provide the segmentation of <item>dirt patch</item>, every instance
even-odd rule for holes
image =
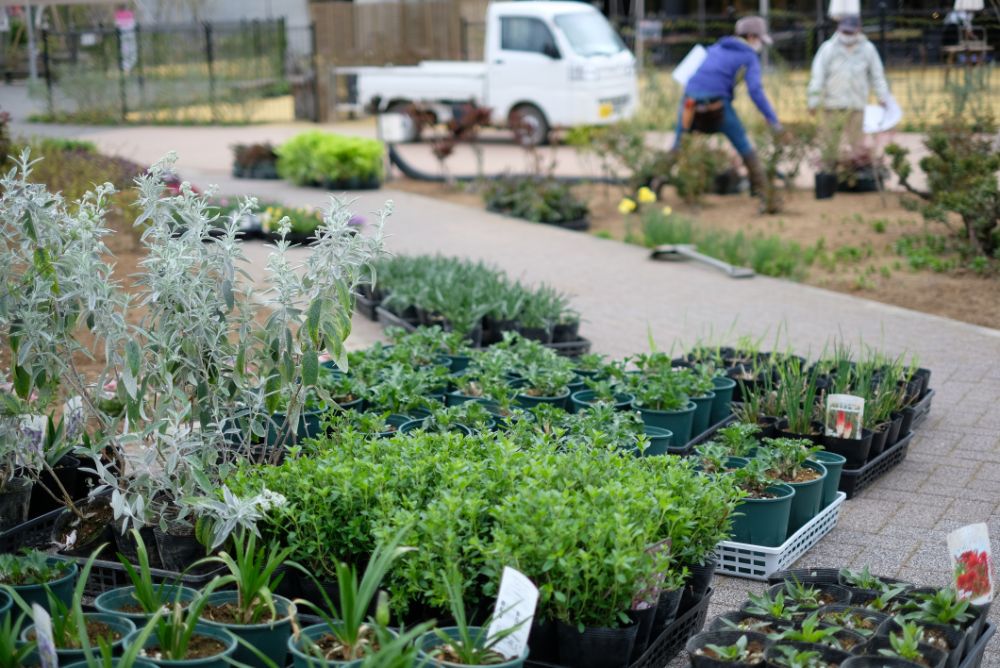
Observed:
[[[123,637],[121,633],[107,624],[103,622],[92,620],[85,620],[86,633],[88,641],[91,647],[97,647],[99,640],[103,639],[112,643],[120,641]],[[79,638],[73,635],[65,645],[56,645],[61,649],[77,649],[82,647]],[[28,636],[28,640],[34,641],[36,638],[35,632],[31,632]]]
[[[189,642],[186,655],[180,658],[172,657],[168,660],[187,660],[207,658],[220,655],[225,651],[226,647],[223,643],[211,637],[200,635],[194,635]],[[151,645],[144,650],[144,654],[148,657],[157,660],[166,660],[163,655],[163,650],[157,645]]]
[[[214,605],[206,605],[201,613],[204,618],[217,623],[237,625],[244,624],[242,620],[242,616],[237,606],[229,603]],[[271,614],[265,613],[261,618],[253,623],[265,624],[274,621],[279,621],[283,619]]]
[[[905,236],[926,233],[948,236],[953,233],[941,223],[925,223],[919,214],[903,208],[900,193],[839,193],[831,200],[816,200],[811,191],[784,192],[785,210],[781,214],[760,215],[755,201],[747,195],[706,196],[700,205],[685,204],[668,188],[656,206],[670,205],[676,214],[693,219],[706,228],[781,236],[783,240],[798,243],[805,253],[815,257],[805,269],[803,283],[982,326],[1000,328],[1000,277],[995,269],[982,276],[968,269],[958,268],[945,273],[910,269],[907,259],[896,252],[895,244]],[[621,240],[630,232],[639,233],[637,218],[628,221],[617,210],[623,191],[619,187],[603,185],[577,185],[575,193],[590,203],[590,232]],[[486,208],[473,183],[457,186],[400,179],[390,182],[393,188],[482,209]]]

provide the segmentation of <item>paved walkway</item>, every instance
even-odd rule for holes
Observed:
[[[944,536],[952,529],[971,522],[987,522],[994,538],[994,553],[1000,553],[1000,413],[995,409],[1000,401],[1000,332],[762,276],[738,282],[701,266],[650,262],[644,249],[590,236],[522,222],[436,200],[388,189],[359,196],[354,210],[362,214],[379,208],[387,197],[394,200],[396,213],[388,223],[388,250],[397,253],[441,253],[488,260],[527,282],[545,282],[574,295],[574,305],[585,316],[582,333],[593,341],[595,351],[618,356],[645,350],[650,333],[661,349],[690,346],[701,337],[732,340],[744,333],[782,341],[804,354],[819,354],[825,343],[838,336],[857,345],[860,341],[892,353],[916,353],[921,364],[933,370],[931,385],[938,391],[931,414],[903,464],[844,506],[838,527],[801,561],[800,565],[871,567],[873,571],[930,585],[946,584],[950,573]],[[198,184],[219,183],[224,194],[250,193],[294,205],[314,205],[324,203],[328,194],[274,182],[232,180],[219,164],[200,166],[207,138],[222,136],[230,129],[170,129],[170,147],[183,156],[179,167],[186,178]],[[162,147],[164,131],[127,128],[89,133],[103,148],[116,147],[128,157],[148,161],[150,146]],[[719,578],[712,615],[736,605],[748,591],[763,587],[749,581]],[[364,345],[379,335],[376,327],[357,317],[353,345]],[[994,641],[984,666],[1000,666]],[[257,244],[249,249],[254,260],[262,260],[268,250]],[[995,606],[992,619],[1000,622],[1000,606]]]

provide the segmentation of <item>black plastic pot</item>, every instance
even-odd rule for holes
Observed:
[[[858,439],[841,438],[824,435],[821,439],[821,444],[825,450],[841,455],[847,459],[845,468],[854,469],[860,468],[869,460],[874,435],[872,431],[863,428],[862,438]]]
[[[699,633],[690,638],[686,644],[685,648],[689,655],[690,661],[693,668],[746,668],[765,665],[763,655],[770,646],[770,642],[766,636],[760,633],[736,631],[711,631]],[[734,644],[743,636],[747,637],[748,647],[759,647],[762,654],[760,661],[753,663],[731,662],[720,661],[698,653],[708,645],[728,646]]]
[[[882,454],[885,450],[888,439],[888,435],[891,428],[891,422],[887,422],[875,426],[873,432],[872,443],[868,455],[868,460],[872,460]],[[861,467],[850,466],[846,468],[859,468]]]
[[[800,652],[818,652],[821,658],[828,665],[840,665],[850,657],[849,653],[826,645],[813,643],[790,641],[776,641],[766,650],[765,655],[768,666],[772,668],[786,668],[789,664],[782,660],[784,655],[782,647],[791,648]]]
[[[635,638],[629,660],[629,664],[634,663],[643,653],[647,648],[657,611],[657,606],[655,604],[647,608],[631,610],[627,613],[632,623],[636,625],[637,629]]]
[[[669,591],[661,591],[656,608],[651,635],[655,638],[657,636],[677,618],[683,594],[683,589],[677,589]]]
[[[927,663],[930,668],[944,668],[947,657],[946,653],[929,645],[921,644],[920,650]],[[879,656],[881,649],[891,649],[891,644],[888,636],[878,636],[870,641],[864,646],[864,654],[871,656]],[[880,656],[883,659],[888,657]]]
[[[559,659],[562,665],[578,668],[627,668],[638,630],[638,624],[617,628],[589,627],[580,632],[577,627],[559,621],[557,626]]]
[[[824,435],[824,428],[822,424],[815,421],[811,423],[812,433],[805,434],[792,431],[789,430],[787,420],[783,420],[777,424],[777,432],[779,437],[784,438],[807,440],[817,445],[823,445]],[[830,448],[825,448],[832,451]]]
[[[131,531],[128,531],[123,534],[118,531],[114,531],[115,542],[119,552],[134,564],[138,564],[138,550],[137,543]],[[158,568],[162,567],[158,553],[154,531],[152,527],[143,527],[138,531],[142,540],[148,556],[151,567]]]
[[[27,520],[33,485],[31,480],[25,477],[12,477],[0,492],[0,531],[5,531],[23,523]]]
[[[905,437],[912,429],[913,422],[915,415],[915,411],[910,406],[902,410],[902,418],[899,433],[901,437]]]
[[[718,562],[714,557],[700,565],[689,566],[690,575],[683,589],[682,596],[678,612],[678,616],[689,610],[700,602],[710,585]]]
[[[957,668],[961,660],[966,644],[966,634],[948,625],[916,621],[918,625],[924,629],[925,643],[947,653],[945,668]],[[878,636],[886,637],[891,633],[901,633],[901,628],[896,619],[889,619],[885,621],[878,631]],[[947,646],[947,649],[926,641],[928,633],[933,633],[943,639]]]
[[[831,604],[820,609],[819,613],[823,622],[825,615],[846,612],[852,613],[869,621],[872,628],[854,627],[846,626],[842,623],[825,620],[829,623],[834,624],[868,637],[874,637],[879,631],[881,626],[886,620],[890,618],[887,614],[861,607],[854,606],[846,604]]]
[[[920,664],[892,657],[864,655],[866,656],[854,656],[842,663],[840,668],[923,668]]]
[[[537,341],[543,343],[551,343],[553,339],[553,331],[552,327],[527,327],[519,326],[516,331],[526,339]]]
[[[819,172],[815,174],[814,184],[815,188],[815,197],[817,200],[822,199],[828,199],[833,197],[838,187],[838,178],[836,173],[831,173]]]
[[[170,571],[183,571],[200,558],[205,555],[205,548],[200,544],[195,536],[193,528],[179,525],[169,526],[167,531],[163,531],[157,526],[153,531],[157,551],[163,568]]]
[[[892,418],[886,439],[886,447],[892,447],[897,443],[901,434],[901,430],[903,418],[902,414],[893,414]]]
[[[839,585],[829,584],[813,584],[811,587],[827,595],[832,601],[823,605],[844,604],[848,604],[851,600],[851,592],[846,588]],[[768,592],[773,598],[778,592],[783,592],[785,596],[785,600],[791,603],[795,603],[786,589],[786,583],[780,583],[769,588]],[[809,609],[803,608],[803,611],[811,612],[814,609]]]
[[[37,517],[63,506],[63,502],[59,498],[61,494],[60,484],[73,501],[80,499],[78,474],[81,463],[78,458],[68,455],[58,461],[53,469],[54,475],[46,470],[42,471],[36,484],[32,487],[30,503],[28,511],[28,517]],[[53,498],[53,493],[58,498]]]
[[[579,331],[580,321],[574,321],[568,323],[556,324],[553,329],[552,343],[563,343],[579,340]]]

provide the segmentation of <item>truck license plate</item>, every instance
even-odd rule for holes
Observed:
[[[607,102],[599,104],[599,118],[604,119],[610,118],[614,111],[614,106],[611,102]]]

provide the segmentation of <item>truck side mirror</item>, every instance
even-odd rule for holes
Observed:
[[[553,41],[547,41],[543,47],[542,53],[552,59],[557,60],[561,59],[561,55],[558,48]]]

